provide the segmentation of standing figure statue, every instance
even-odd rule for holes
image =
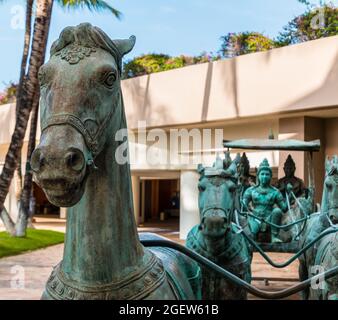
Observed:
[[[304,183],[303,180],[295,176],[295,174],[296,168],[295,163],[291,155],[288,155],[287,159],[284,164],[284,171],[285,175],[283,178],[279,179],[276,186],[280,191],[284,197],[286,197],[287,189],[287,185],[290,184],[292,185],[292,190],[295,196],[298,198],[304,195],[306,188]]]
[[[256,183],[256,177],[250,174],[250,164],[245,152],[244,152],[240,160],[239,167],[239,175],[240,189],[240,193],[241,197],[242,197],[245,191],[250,187],[255,185]]]
[[[280,225],[282,216],[288,209],[286,202],[285,202],[281,193],[277,188],[271,186],[272,171],[266,158],[260,165],[257,172],[258,181],[257,185],[251,187],[246,190],[243,196],[243,202],[244,208],[252,212],[254,215],[274,224]],[[260,231],[265,232],[268,226],[263,222],[250,216],[248,220],[250,231],[255,237]],[[279,230],[275,227],[271,227],[272,242],[283,242],[278,236]]]

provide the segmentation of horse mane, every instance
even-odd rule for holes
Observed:
[[[97,48],[101,48],[111,54],[115,58],[120,74],[122,69],[122,57],[124,53],[121,53],[117,46],[104,31],[97,27],[93,26],[89,23],[83,23],[76,26],[70,26],[65,28],[61,33],[59,37],[52,45],[50,51],[50,56],[61,54],[61,57],[66,59],[70,63],[75,63],[87,56]],[[71,53],[69,58],[66,56],[68,52],[62,56],[62,53],[68,48],[73,48],[76,47]],[[86,49],[79,53],[79,47]]]
[[[330,175],[332,175],[332,169],[335,169],[338,175],[338,156],[336,155],[334,155],[330,161],[328,158],[327,158],[325,162],[325,178]],[[325,213],[327,210],[327,193],[325,181],[324,179],[323,193],[322,196],[321,211]]]
[[[222,159],[217,154],[216,160],[211,167],[204,167],[201,163],[198,167],[197,171],[198,171],[200,175],[200,179],[203,177],[213,177],[217,176],[226,177],[232,179],[237,180],[238,176],[237,167],[240,161],[240,156],[238,153],[235,158],[235,159],[232,160],[229,152],[225,152],[225,157],[226,158]]]

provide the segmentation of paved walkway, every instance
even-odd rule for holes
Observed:
[[[62,258],[63,248],[63,244],[53,246],[15,256],[8,257],[0,259],[0,299],[40,299],[45,284],[52,270],[52,267],[58,263]],[[23,278],[19,277],[23,274]]]
[[[40,299],[44,287],[53,267],[62,259],[63,251],[63,244],[61,244],[15,256],[0,259],[0,299]],[[258,278],[252,283],[261,289],[274,291],[283,289],[296,283],[298,279],[298,263],[296,262],[286,268],[280,269],[275,269],[270,266],[257,254],[255,254],[252,266],[253,277]],[[139,227],[139,232],[155,232],[169,238],[174,241],[183,242],[182,240],[178,240],[178,233],[174,223],[170,224],[156,223]],[[42,229],[50,229],[60,231],[64,231],[64,223],[58,219],[48,218],[48,222],[44,217],[41,221],[38,217],[35,226]],[[276,262],[283,262],[289,258],[290,254],[269,253],[270,257]],[[268,286],[264,280],[265,276],[271,279],[275,278],[278,281],[269,281]],[[287,299],[300,299],[297,294]],[[280,282],[280,278],[286,279]],[[255,297],[249,296],[250,300]]]

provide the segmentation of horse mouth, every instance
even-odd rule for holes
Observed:
[[[40,183],[40,185],[44,191],[47,198],[53,205],[60,207],[71,207],[78,203],[82,197],[84,192],[85,179],[77,183],[73,183],[69,185],[61,185],[57,182],[53,183],[53,181],[48,181],[48,183]]]
[[[224,237],[227,231],[229,226],[229,222],[228,219],[222,211],[221,212],[217,210],[213,210],[208,212],[205,217],[204,216],[199,227],[200,230],[204,236],[209,238],[216,239]]]

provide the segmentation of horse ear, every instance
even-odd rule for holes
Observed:
[[[231,163],[228,170],[233,172],[233,174],[236,174],[237,172],[237,167],[239,163],[241,158],[239,153],[237,153],[235,158],[234,159]]]
[[[240,163],[241,159],[240,153],[237,153],[235,159],[232,161],[237,165]]]
[[[332,160],[335,165],[338,165],[338,155],[334,155]]]
[[[328,156],[326,156],[325,163],[325,170],[328,171],[330,169],[331,165],[331,163]]]
[[[202,164],[198,164],[197,170],[199,174],[203,174],[205,169]]]
[[[136,41],[136,37],[133,35],[128,38],[130,39],[115,40],[113,41],[114,43],[117,47],[122,56],[123,56],[128,53],[132,50],[134,46]]]

